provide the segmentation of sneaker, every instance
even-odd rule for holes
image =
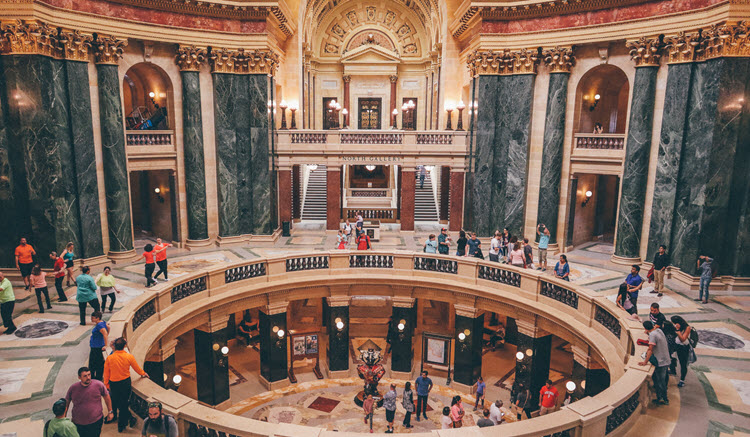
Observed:
[[[170,280],[168,278],[164,278],[164,282],[168,282]]]
[[[652,290],[648,293],[654,294],[659,293],[655,290]]]
[[[420,416],[417,416],[416,419],[416,421],[419,421],[417,422],[421,421]]]
[[[696,301],[700,301],[703,299],[699,298],[696,298],[692,300]]]
[[[14,328],[10,330],[6,330],[4,333],[4,334],[9,335],[13,334],[17,329],[18,328]]]
[[[663,293],[659,293],[658,292],[657,297],[662,297],[663,295]]]
[[[153,278],[153,280],[154,284],[158,284],[159,281],[155,278]]]
[[[681,388],[682,386],[683,388],[685,384],[684,381],[679,381],[677,385],[677,386]]]

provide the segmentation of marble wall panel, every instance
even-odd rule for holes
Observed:
[[[240,235],[251,234],[253,229],[253,208],[252,141],[253,111],[251,107],[251,100],[248,76],[242,75],[233,75],[232,93],[228,98],[233,100],[233,112],[231,118],[231,125],[235,132],[236,144],[237,175],[238,223],[238,230]],[[217,147],[221,148],[220,142]]]
[[[481,235],[489,235],[490,229],[490,209],[492,205],[493,187],[496,183],[496,178],[493,177],[493,166],[498,104],[498,92],[499,76],[482,75],[478,78],[477,92],[475,98],[478,104],[474,129],[475,166],[473,172],[469,174],[470,192],[465,209],[470,211],[471,220],[467,220],[467,227]]]
[[[249,106],[251,121],[250,127],[251,141],[251,157],[250,164],[252,180],[252,217],[253,221],[252,234],[267,235],[272,234],[277,225],[276,201],[273,188],[276,184],[270,164],[270,153],[269,117],[267,107],[267,103],[269,99],[269,80],[267,75],[247,75],[249,85]]]
[[[511,168],[510,162],[509,149],[511,134],[508,123],[511,113],[515,110],[514,106],[515,102],[510,100],[510,90],[513,80],[513,76],[498,76],[496,99],[493,103],[496,107],[495,112],[494,134],[492,145],[492,179],[490,183],[491,190],[490,207],[482,213],[489,215],[489,225],[487,231],[479,235],[491,235],[496,230],[501,230],[508,225],[506,220],[508,200],[507,198],[509,177],[519,169]],[[512,236],[518,234],[511,229]]]
[[[18,237],[31,231],[22,228],[29,223],[27,216],[25,196],[19,194],[19,189],[23,188],[20,192],[25,192],[25,173],[22,166],[12,165],[21,158],[14,156],[20,153],[17,147],[11,147],[9,127],[6,122],[7,106],[0,103],[0,212],[0,228],[2,237],[0,239],[0,266],[14,266],[14,249],[18,242]],[[10,102],[7,97],[5,75],[3,71],[4,57],[0,57],[0,94],[3,102]]]
[[[235,101],[232,97],[235,76],[227,74],[213,74],[214,92],[214,110],[216,146],[217,175],[218,179],[219,231],[219,236],[229,236],[240,235],[238,189],[238,168],[240,164],[237,158],[237,141],[233,118]]]
[[[650,153],[656,88],[657,67],[641,67],[636,70],[633,88],[629,125],[626,143],[625,158],[618,221],[616,232],[615,255],[624,258],[640,258],[640,242],[643,220],[643,206],[645,199]]]
[[[204,147],[201,109],[201,95],[199,73],[194,71],[182,71],[181,75],[182,83],[183,125],[183,150],[184,154],[188,228],[188,238],[192,240],[202,240],[208,238],[206,187],[206,177],[204,157]]]
[[[99,99],[100,127],[102,147],[102,158],[104,165],[104,175],[109,233],[110,245],[110,252],[125,252],[133,249],[133,240],[126,154],[120,83],[117,65],[97,64]]]

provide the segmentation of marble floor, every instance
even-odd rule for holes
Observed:
[[[696,350],[699,360],[690,366],[685,387],[678,389],[674,378],[670,379],[670,407],[649,407],[628,435],[633,437],[654,436],[750,436],[750,294],[714,292],[706,305],[694,302],[697,293],[668,278],[662,298],[643,290],[639,299],[638,314],[646,318],[650,302],[659,302],[666,315],[681,314],[698,329],[702,340]],[[87,363],[89,327],[79,326],[76,302],[58,303],[56,293],[51,293],[53,309],[39,315],[35,297],[16,285],[17,300],[14,319],[20,330],[10,336],[0,335],[0,437],[40,436],[44,421],[51,417],[50,407],[76,380],[76,369]],[[299,423],[339,430],[365,431],[365,425],[356,407],[348,401],[359,388],[360,381],[318,381],[309,372],[299,372],[300,383],[293,387],[297,392],[280,395],[263,393],[254,375],[256,367],[245,362],[229,362],[246,381],[233,386],[231,410],[237,414],[273,421]],[[335,234],[325,232],[323,222],[296,224],[291,237],[282,237],[278,241],[248,244],[196,251],[169,249],[171,278],[177,278],[194,269],[210,267],[246,259],[310,251],[334,250],[336,243]],[[567,252],[573,281],[611,299],[630,267],[611,264],[612,245],[596,241]],[[386,226],[374,248],[420,251],[428,234],[439,232],[439,223],[419,223],[416,233],[400,233],[397,226]],[[504,386],[512,380],[506,369],[512,369],[512,360],[501,354],[487,353],[484,357],[488,397],[502,399],[509,394]],[[130,299],[145,292],[142,261],[133,264],[114,266],[114,273],[123,292],[117,295],[115,311]],[[452,393],[437,377],[438,386],[430,402],[434,411],[428,414],[431,421],[419,423],[412,419],[413,431],[433,429],[436,412]],[[376,415],[374,429],[384,431],[384,416]],[[117,435],[112,424],[104,427],[104,436]],[[553,376],[567,372],[553,364]],[[75,297],[75,287],[65,290],[69,298]],[[557,257],[550,254],[549,259],[552,268]],[[125,435],[140,434],[130,428]],[[404,417],[399,412],[396,424]],[[139,240],[137,248],[146,243]],[[397,431],[407,431],[397,425]]]

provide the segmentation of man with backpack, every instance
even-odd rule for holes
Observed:
[[[44,428],[44,437],[80,437],[75,424],[69,419],[65,418],[66,412],[67,402],[63,397],[53,404],[52,410],[56,417],[46,422]]]
[[[162,404],[159,402],[152,402],[148,404],[148,417],[144,422],[142,433],[142,437],[178,437],[178,426],[173,416],[169,415],[163,414],[162,409]]]

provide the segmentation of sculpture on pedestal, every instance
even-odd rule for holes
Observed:
[[[381,348],[369,340],[359,348],[361,353],[360,360],[364,363],[357,366],[357,371],[360,378],[364,380],[364,390],[360,391],[355,398],[355,404],[362,406],[363,401],[366,396],[371,395],[375,398],[378,406],[382,406],[383,401],[382,396],[378,391],[377,386],[380,380],[385,375],[385,369],[380,363],[382,359],[380,352]]]

